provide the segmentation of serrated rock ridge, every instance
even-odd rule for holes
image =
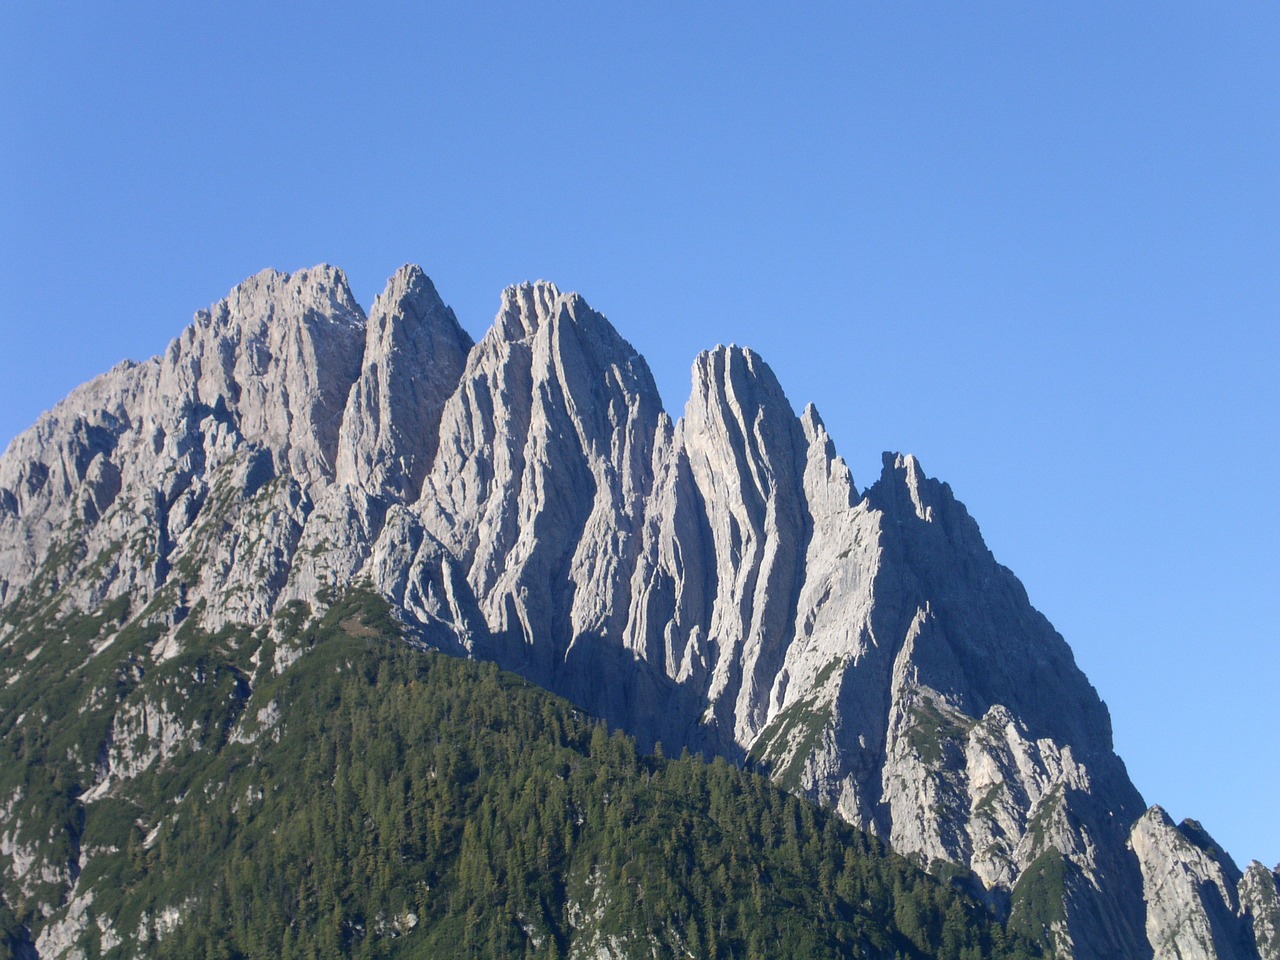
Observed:
[[[419,266],[399,268],[365,316],[337,267],[262,272],[238,285],[149,362],[122,364],[72,393],[9,446],[0,467],[0,640],[38,619],[114,615],[85,657],[96,656],[129,628],[149,631],[148,670],[180,657],[190,632],[278,631],[282,618],[320,615],[337,592],[359,583],[389,599],[419,642],[514,669],[639,737],[754,764],[920,861],[956,864],[995,906],[1064,954],[1080,958],[1275,957],[1280,953],[1280,907],[1275,874],[1255,863],[1242,873],[1193,821],[1177,826],[1138,794],[1113,748],[1109,713],[1062,638],[1033,606],[1017,577],[996,561],[964,505],[911,454],[884,453],[880,476],[860,490],[812,403],[798,414],[768,363],[748,347],[718,345],[694,358],[689,397],[678,420],[665,412],[646,360],[585,298],[544,281],[507,287],[490,330],[474,343]],[[150,706],[113,717],[114,728],[147,743],[136,751],[108,742],[93,801],[198,735]],[[306,653],[280,644],[254,668],[253,683]],[[3,682],[21,680],[23,663],[12,663]],[[0,868],[22,873],[12,851]]]

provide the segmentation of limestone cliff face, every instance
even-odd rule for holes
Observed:
[[[343,411],[350,388],[359,371],[365,319],[340,270],[323,267],[288,275],[268,270],[240,284],[225,300],[200,313],[163,355],[142,364],[124,364],[70,395],[11,445],[0,467],[0,596],[7,604],[23,592],[27,601],[58,592],[61,608],[88,611],[110,598],[127,595],[136,613],[167,588],[163,614],[176,623],[201,600],[225,622],[256,619],[270,611],[283,584],[315,491],[332,481]]]
[[[425,570],[432,589],[417,589],[422,612],[447,624],[467,649],[491,656],[545,684],[563,688],[575,680],[565,667],[583,648],[620,635],[628,606],[628,580],[637,550],[644,495],[651,484],[652,446],[661,406],[650,370],[632,347],[576,294],[564,295],[549,283],[508,288],[493,329],[471,352],[456,392],[444,406],[436,464],[424,481],[421,494],[386,531],[378,549],[384,558],[398,553],[406,541],[424,544],[407,563]],[[402,562],[382,560],[377,569],[378,581],[392,594],[411,587]]]
[[[1248,881],[1228,856],[1195,821],[1187,820],[1177,826],[1159,806],[1152,807],[1133,826],[1130,843],[1141,865],[1147,904],[1146,932],[1156,960],[1264,957],[1275,954],[1275,881],[1260,865],[1251,866]]]
[[[281,600],[311,601],[322,590],[348,583],[365,568],[391,506],[417,499],[423,480],[435,460],[442,410],[458,383],[473,343],[419,266],[405,265],[389,280],[387,288],[375,301],[369,315],[359,375],[351,385],[341,417],[333,482],[314,494],[314,505],[300,534]]]
[[[435,457],[441,413],[458,382],[473,343],[419,266],[405,266],[390,279],[386,291],[376,299],[369,315],[360,375],[352,386],[342,414],[336,465],[336,481],[378,496],[404,500],[414,500]]]
[[[1146,808],[1112,748],[1109,714],[1062,639],[1031,605],[1018,579],[994,559],[964,506],[913,457],[886,453],[880,477],[860,491],[813,406],[797,415],[771,369],[749,349],[719,346],[695,359],[692,392],[679,421],[665,414],[645,360],[582,298],[543,282],[508,288],[490,332],[474,345],[418,267],[401,268],[365,318],[338,269],[322,267],[289,275],[264,271],[197,318],[160,358],[120,366],[76,391],[12,444],[0,464],[0,643],[36,619],[100,614],[85,662],[130,629],[154,638],[144,670],[180,656],[189,633],[261,629],[279,640],[253,669],[269,675],[300,655],[278,631],[279,616],[319,615],[333,589],[365,582],[389,599],[422,641],[453,653],[494,659],[653,743],[701,750],[764,766],[783,786],[815,797],[909,856],[966,867],[971,884],[1022,927],[1071,957],[1278,957],[1280,906],[1274,874],[1255,864],[1244,875],[1200,832]],[[110,722],[88,805],[201,740],[201,724],[179,714],[179,696],[121,704]],[[71,942],[92,892],[75,890],[75,872],[5,834],[2,864],[12,877],[64,885],[67,897],[44,943]],[[0,800],[15,819],[32,799],[17,794]],[[22,680],[23,658],[8,658],[4,683]]]
[[[65,564],[55,553],[53,540],[60,532],[96,525],[118,499],[124,479],[117,450],[124,435],[137,432],[133,420],[154,395],[159,363],[154,360],[147,364],[125,363],[77,389],[11,443],[0,463],[0,601],[8,603],[32,580],[40,568],[51,580],[66,576]]]
[[[1255,942],[1260,960],[1280,960],[1280,870],[1270,870],[1257,861],[1253,861],[1245,871],[1239,886],[1241,908],[1252,924]]]
[[[270,452],[277,469],[306,487],[333,478],[343,408],[358,371],[366,317],[352,296],[342,272],[328,266],[289,275],[267,270],[235,288],[228,298],[203,314],[170,346],[161,363],[156,406],[171,409],[177,397],[196,411],[226,409],[240,436]]]

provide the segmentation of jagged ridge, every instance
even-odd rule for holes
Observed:
[[[1159,902],[1211,913],[1243,950],[1268,950],[1266,877],[1251,869],[1248,890],[1216,913],[1199,902],[1203,887],[1171,894],[1143,843],[1144,805],[1112,749],[1109,715],[1065,644],[987,548],[966,509],[911,456],[886,455],[881,478],[860,492],[812,406],[798,418],[768,365],[749,349],[717,346],[694,361],[692,394],[678,422],[666,415],[644,359],[582,298],[541,282],[507,289],[492,330],[474,346],[418,267],[401,268],[365,319],[339,270],[324,266],[290,275],[267,271],[239,286],[151,362],[123,365],[75,392],[12,444],[0,463],[0,593],[9,635],[34,618],[90,614],[114,602],[119,609],[92,640],[98,654],[128,625],[155,633],[147,657],[159,664],[182,653],[182,630],[219,631],[264,623],[291,602],[323,609],[332,590],[363,581],[393,602],[424,643],[510,667],[632,732],[648,747],[658,741],[766,765],[782,785],[817,798],[902,852],[971,868],[976,890],[1077,958],[1165,956]],[[92,789],[100,798],[137,770],[106,763]],[[264,670],[282,670],[298,653],[281,644]],[[1165,844],[1160,863],[1185,865],[1188,857]],[[25,668],[8,656],[6,681],[15,682]]]

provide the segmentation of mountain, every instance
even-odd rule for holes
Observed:
[[[1064,642],[994,557],[962,504],[913,457],[886,453],[880,478],[859,490],[812,405],[797,416],[769,366],[749,349],[719,346],[695,359],[691,397],[676,422],[664,410],[645,360],[582,298],[543,282],[508,288],[490,332],[474,345],[418,267],[402,267],[365,317],[338,269],[319,267],[289,275],[267,270],[238,287],[150,362],[123,364],[74,392],[15,441],[0,461],[0,657],[4,738],[12,757],[0,797],[5,903],[23,903],[42,956],[59,956],[48,930],[88,929],[82,891],[98,852],[80,841],[94,815],[147,783],[148,830],[161,823],[156,805],[185,803],[190,787],[171,779],[180,755],[217,752],[241,730],[259,693],[313,656],[307,632],[356,588],[383,599],[413,645],[496,663],[634,736],[641,750],[691,751],[758,770],[980,898],[1015,930],[1073,958],[1280,957],[1278,875],[1256,863],[1242,873],[1196,823],[1177,825],[1142,800],[1112,748],[1109,714]]]
[[[42,956],[267,957],[396,957],[779,956],[852,956],[1030,958],[1036,952],[974,900],[918,869],[838,818],[720,760],[644,758],[631,738],[587,717],[571,704],[496,668],[407,645],[384,600],[355,589],[334,600],[324,616],[291,633],[307,655],[249,691],[230,680],[194,690],[204,728],[165,758],[163,774],[140,773],[88,804],[77,834],[84,863],[69,904],[43,927],[35,944]],[[186,647],[201,650],[198,670],[238,679],[257,637],[245,634],[217,644],[191,634]],[[146,677],[129,694],[133,700],[163,691]],[[21,943],[21,925],[10,923],[11,943]]]

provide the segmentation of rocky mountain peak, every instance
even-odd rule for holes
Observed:
[[[250,318],[268,320],[277,315],[286,318],[312,315],[332,323],[362,326],[366,316],[351,292],[344,270],[327,264],[287,273],[269,267],[236,285],[224,300],[197,315],[198,323],[202,314],[207,314],[213,322],[227,323]]]
[[[449,589],[469,594],[484,623],[458,626],[464,635],[490,634],[508,658],[532,655],[538,662],[525,668],[545,682],[580,634],[622,631],[617,619],[625,614],[630,557],[637,545],[630,532],[639,522],[643,499],[651,483],[652,450],[662,406],[648,365],[608,322],[576,294],[563,295],[550,283],[509,287],[493,328],[471,351],[458,388],[443,409],[437,462],[425,481],[418,505],[427,531],[450,549],[467,582]]]
[[[928,479],[919,461],[914,455],[889,452],[883,452],[882,457],[883,467],[881,477],[884,488],[893,490],[895,496],[905,495],[909,500],[912,510],[918,519],[931,523],[935,518],[935,511],[950,492],[941,490],[944,485]]]
[[[830,515],[847,511],[858,501],[859,495],[851,473],[843,459],[837,455],[835,444],[815,406],[809,402],[800,418],[800,425],[809,445],[804,484],[811,510],[818,514]]]
[[[509,341],[519,341],[531,338],[552,315],[554,307],[562,295],[554,283],[542,280],[535,282],[525,282],[509,286],[503,290],[498,314],[489,335]]]
[[[438,295],[432,282],[417,265],[404,265],[389,280],[385,291],[377,297],[369,314],[360,375],[350,390],[342,420],[335,472],[338,483],[357,485],[373,495],[386,494],[403,500],[417,499],[421,483],[435,456],[443,407],[457,386],[473,342]]]
[[[197,318],[161,358],[118,368],[78,389],[14,442],[0,462],[0,631],[25,631],[29,646],[0,658],[1,682],[14,685],[40,666],[47,619],[68,618],[60,658],[109,658],[124,635],[141,674],[183,664],[184,643],[201,636],[280,637],[356,583],[380,592],[420,643],[500,662],[639,737],[757,763],[784,787],[814,797],[906,855],[965,866],[988,899],[1075,960],[1249,957],[1280,960],[1280,899],[1275,874],[1256,864],[1242,874],[1200,826],[1147,808],[1112,749],[1109,714],[1062,639],[992,554],[963,504],[912,455],[885,453],[881,477],[860,493],[814,405],[798,416],[772,369],[751,349],[721,345],[698,356],[682,418],[666,415],[646,361],[584,298],[542,281],[507,288],[492,329],[475,345],[419,267],[401,266],[365,317],[336,267],[257,274]],[[156,765],[186,736],[179,727],[123,714],[106,742],[86,743],[84,808]],[[267,656],[239,659],[237,681],[256,687],[307,653],[282,643]],[[39,796],[4,801],[30,819]],[[0,842],[0,868],[24,872]]]
[[[333,479],[340,424],[348,393],[360,369],[364,346],[366,318],[339,268],[323,265],[289,274],[267,269],[235,287],[225,299],[197,315],[194,323],[170,344],[160,371],[158,393],[169,406],[228,410],[244,438],[264,446],[289,466],[291,474],[309,484]]]
[[[1275,891],[1254,871],[1246,878],[1233,861],[1196,821],[1185,820],[1177,826],[1163,808],[1154,805],[1134,824],[1128,841],[1141,867],[1146,904],[1146,931],[1157,960],[1233,960],[1260,956],[1258,940],[1269,953],[1280,943],[1271,943],[1273,926],[1280,917],[1276,910]]]
[[[794,413],[782,387],[771,368],[760,355],[751,349],[733,344],[727,345],[720,344],[699,354],[695,359],[692,370],[693,386],[691,401],[706,396],[734,397],[736,407],[778,406],[794,418]]]
[[[800,420],[806,434],[811,439],[819,433],[826,434],[826,426],[814,403],[810,402],[805,405]]]
[[[734,496],[751,513],[762,509],[778,484],[789,485],[802,475],[807,443],[790,403],[771,368],[759,355],[747,348],[720,345],[699,355],[693,366],[693,389],[684,414],[684,438],[694,468],[708,488],[727,483],[736,489]],[[731,464],[737,469],[722,469]]]
[[[689,512],[698,522],[682,536],[698,535],[711,566],[703,575],[715,591],[699,600],[703,622],[689,624],[689,643],[680,656],[690,662],[681,671],[707,677],[708,715],[730,741],[746,746],[766,722],[771,689],[794,633],[795,609],[812,522],[803,491],[809,443],[775,374],[759,355],[742,347],[720,345],[699,355],[693,364],[692,391],[678,428],[675,471],[665,471],[679,483],[663,496],[671,501],[655,508],[675,514]],[[678,542],[657,548],[679,564],[683,551]],[[700,646],[709,640],[717,652],[713,660]],[[665,535],[682,535],[676,528]]]
[[[375,300],[369,316],[377,313],[381,314],[410,312],[419,317],[425,317],[444,306],[433,283],[418,264],[404,264],[388,279],[385,289]]]

